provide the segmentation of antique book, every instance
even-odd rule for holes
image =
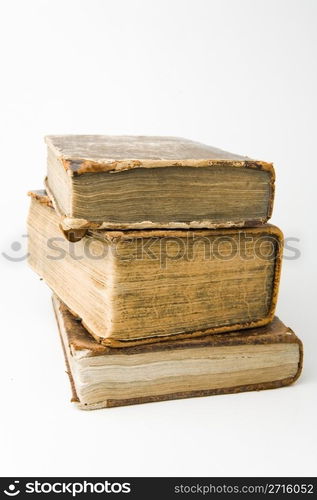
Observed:
[[[302,344],[295,334],[276,317],[267,326],[241,331],[237,331],[222,335],[213,335],[185,340],[178,340],[157,344],[150,344],[118,349],[102,345],[95,341],[58,298],[53,295],[53,303],[64,350],[68,373],[71,383],[73,395],[72,399],[81,409],[93,409],[208,395],[234,393],[245,391],[268,389],[280,387],[293,383],[300,375],[303,355]]]
[[[64,229],[102,228],[111,229],[177,228],[211,228],[253,225],[266,222],[271,216],[274,192],[274,171],[273,164],[226,152],[200,143],[173,137],[73,135],[45,137],[48,148],[48,163],[46,188],[61,218]]]
[[[282,234],[278,228],[267,224],[251,228],[234,229],[166,230],[136,230],[126,231],[104,230],[89,230],[83,238],[76,242],[66,240],[59,226],[59,218],[44,192],[33,192],[28,220],[29,264],[47,283],[99,342],[117,347],[135,344],[223,332],[265,325],[273,319],[276,302],[280,272],[282,248]]]

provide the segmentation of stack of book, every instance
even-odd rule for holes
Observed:
[[[170,137],[95,136],[47,136],[48,166],[45,190],[30,192],[31,204],[28,221],[29,247],[29,263],[54,292],[53,302],[73,391],[73,399],[81,408],[90,409],[180,398],[274,388],[290,384],[299,376],[302,364],[302,344],[292,331],[274,316],[279,283],[282,253],[282,232],[276,227],[266,223],[271,216],[274,196],[274,170],[272,164],[233,154],[192,141]]]

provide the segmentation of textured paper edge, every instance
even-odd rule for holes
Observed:
[[[272,234],[277,238],[278,244],[278,252],[275,260],[271,304],[267,315],[263,318],[253,321],[209,328],[192,332],[173,333],[160,335],[154,335],[146,337],[129,339],[117,339],[97,336],[84,321],[82,323],[88,332],[94,337],[96,341],[108,346],[120,348],[148,343],[159,342],[163,342],[167,340],[184,339],[211,334],[223,333],[232,331],[264,326],[270,322],[274,317],[276,306],[280,281],[281,268],[283,248],[283,234],[278,227],[269,224],[248,228],[244,228],[243,232],[262,233],[268,235]],[[41,194],[41,190],[36,192],[29,192],[30,196],[34,198],[38,201],[47,204],[47,196]],[[113,239],[120,237],[124,237],[131,238],[131,232],[117,232],[109,231],[109,237]],[[151,235],[171,236],[170,230],[151,230]],[[138,237],[149,237],[149,231],[138,231]],[[218,235],[226,234],[229,229],[216,229]],[[70,311],[76,316],[78,316],[77,311]],[[195,232],[199,235],[199,229]]]
[[[28,195],[34,198],[39,202],[53,207],[60,218],[60,227],[68,241],[73,241],[73,236],[75,233],[77,242],[84,237],[88,230],[117,231],[122,231],[122,235],[126,232],[136,230],[162,230],[166,229],[170,231],[171,229],[180,230],[190,230],[195,229],[199,230],[206,229],[244,229],[253,228],[267,223],[271,215],[273,203],[273,198],[271,202],[268,216],[254,220],[228,221],[224,223],[215,223],[208,220],[184,222],[159,222],[146,221],[131,223],[119,223],[88,221],[89,220],[68,217],[63,214],[47,182],[47,177],[44,181],[45,186],[45,190],[33,190],[28,192]]]
[[[293,335],[294,343],[297,343],[299,347],[299,360],[297,373],[292,377],[285,378],[280,380],[262,383],[237,386],[229,388],[179,392],[165,395],[140,397],[139,398],[119,399],[111,399],[102,401],[98,403],[89,405],[81,403],[76,392],[75,385],[66,353],[66,347],[62,338],[59,315],[57,310],[59,299],[53,297],[53,306],[63,349],[67,370],[72,392],[72,396],[71,401],[75,403],[78,408],[84,410],[89,410],[141,404],[152,402],[159,402],[171,400],[217,395],[234,394],[242,392],[259,391],[283,387],[294,383],[299,377],[301,373],[303,365],[303,345],[301,341],[289,327],[288,330]]]
[[[283,248],[283,234],[281,230],[275,226],[268,224],[267,225],[251,228],[244,228],[245,232],[260,233],[264,232],[267,235],[272,235],[276,237],[278,242],[278,248],[274,268],[274,276],[273,280],[271,304],[267,315],[259,320],[223,326],[219,326],[196,331],[173,334],[155,335],[144,338],[137,338],[124,340],[97,336],[84,322],[82,322],[87,331],[99,342],[105,345],[119,348],[141,344],[157,342],[163,342],[168,340],[185,339],[212,334],[224,333],[232,331],[240,330],[264,326],[271,322],[274,316],[276,307],[280,282],[282,260]],[[220,234],[227,229],[217,230]]]

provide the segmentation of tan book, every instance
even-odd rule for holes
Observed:
[[[33,192],[28,222],[29,246],[29,264],[47,283],[99,342],[118,347],[142,343],[212,334],[265,325],[273,319],[276,302],[280,272],[282,248],[282,234],[276,227],[269,225],[240,229],[110,231],[104,230],[89,230],[84,238],[74,243],[67,241],[59,228],[59,218],[45,193]]]
[[[72,400],[82,409],[93,409],[183,398],[277,388],[291,384],[299,377],[302,367],[303,351],[301,342],[292,331],[283,324],[276,316],[268,326],[242,331],[237,331],[224,335],[213,335],[185,340],[117,349],[103,346],[94,340],[58,298],[54,295],[53,302],[66,360],[68,373],[71,383],[73,394]]]
[[[271,216],[274,192],[274,172],[272,164],[231,153],[196,142],[173,137],[83,135],[46,136],[48,151],[47,190],[59,214],[65,230],[91,227],[111,229],[180,228],[211,228],[253,225],[266,222]]]

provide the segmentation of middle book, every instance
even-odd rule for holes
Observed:
[[[60,221],[45,192],[32,192],[29,219],[29,263],[74,314],[80,318],[86,328],[96,340],[115,347],[223,332],[261,326],[270,322],[274,315],[279,281],[282,250],[282,233],[277,227],[267,224],[242,229],[152,230],[134,230],[122,231],[89,229],[83,237],[75,242],[68,241],[61,232]]]

